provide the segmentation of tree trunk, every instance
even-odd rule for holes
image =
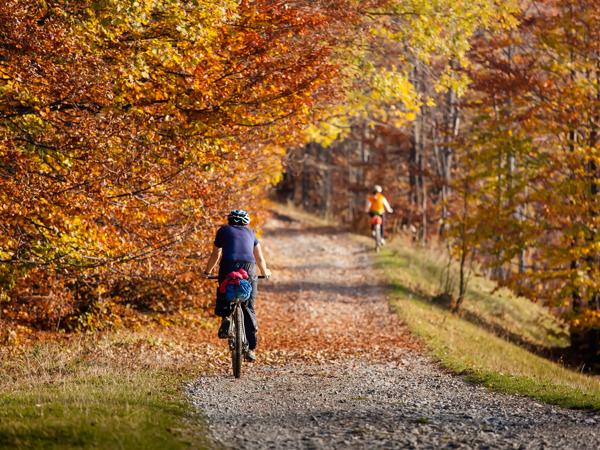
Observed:
[[[468,210],[469,202],[468,204],[469,187],[468,176],[466,173],[464,177],[462,201],[463,199],[462,214],[459,236],[460,242],[460,254],[459,277],[459,293],[456,301],[453,307],[453,312],[458,312],[464,300],[467,287],[467,277],[466,273],[467,269],[466,265],[469,249],[467,239],[468,239],[467,226]]]

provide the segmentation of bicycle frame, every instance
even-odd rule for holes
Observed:
[[[228,317],[229,321],[228,338],[228,342],[231,353],[232,365],[233,373],[235,378],[241,378],[241,369],[243,356],[245,356],[249,350],[249,344],[246,335],[244,323],[245,318],[243,304],[246,302],[238,297],[231,302],[232,308],[232,312]],[[218,280],[218,276],[209,276],[208,279]],[[268,277],[263,276],[259,276],[258,279],[263,279]]]

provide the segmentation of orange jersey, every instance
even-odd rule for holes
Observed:
[[[384,204],[385,198],[381,193],[377,193],[377,194],[369,196],[369,204],[370,204],[369,208],[370,212],[373,212],[379,214],[383,214],[385,211],[385,206]]]

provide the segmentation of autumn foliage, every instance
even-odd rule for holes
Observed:
[[[315,210],[343,216],[348,223],[364,223],[364,200],[372,184],[382,184],[397,213],[388,219],[393,228],[407,230],[419,243],[440,242],[461,265],[461,275],[454,297],[456,310],[460,310],[469,270],[480,271],[524,296],[547,306],[571,326],[574,348],[597,362],[600,354],[600,224],[599,220],[600,146],[598,135],[600,101],[598,56],[600,49],[598,1],[545,0],[530,2],[467,5],[462,2],[396,2],[398,9],[377,12],[387,18],[385,38],[388,45],[378,45],[378,54],[368,56],[372,64],[383,64],[382,55],[388,55],[399,68],[402,63],[413,93],[408,101],[381,105],[385,109],[413,111],[404,124],[388,119],[377,110],[347,122],[349,131],[338,141],[318,139],[306,149],[289,151],[290,168],[284,187],[296,201]],[[414,25],[409,33],[403,26],[409,21]],[[346,187],[341,189],[337,179],[344,179]],[[371,94],[370,104],[379,98]],[[472,7],[482,8],[472,15]]]
[[[279,182],[287,163],[286,186],[298,202],[360,224],[365,195],[373,183],[383,184],[398,213],[389,224],[409,231],[422,243],[438,240],[466,267],[475,267],[534,301],[542,302],[570,323],[573,333],[591,333],[597,349],[600,335],[599,101],[599,11],[596,0],[546,0],[531,2],[392,0],[243,0],[119,0],[53,1],[7,0],[0,5],[0,322],[48,330],[98,329],[132,319],[131,311],[159,313],[204,306],[211,300],[198,273],[216,227],[230,207],[246,207],[261,224],[266,189]],[[461,279],[457,309],[465,291]]]
[[[600,147],[598,136],[600,101],[598,53],[600,49],[599,9],[596,1],[549,0],[524,5],[519,28],[499,36],[481,38],[472,55],[476,64],[470,74],[474,81],[472,95],[465,103],[473,121],[464,134],[459,152],[466,161],[462,178],[472,180],[465,184],[470,210],[464,220],[472,231],[471,245],[500,282],[537,301],[541,301],[568,319],[575,335],[589,332],[589,345],[600,350],[600,321],[600,219],[599,215]]]
[[[229,208],[243,206],[260,222],[265,188],[279,180],[283,146],[297,143],[315,105],[328,103],[336,97],[331,84],[339,68],[331,57],[336,31],[342,23],[353,24],[352,13],[327,2],[146,0],[142,1],[105,0],[76,2],[9,0],[0,5],[0,320],[47,329],[95,329],[119,323],[130,309],[161,312],[209,302],[200,278],[200,265],[211,245],[214,229]]]

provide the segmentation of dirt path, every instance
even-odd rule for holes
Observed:
[[[229,374],[204,376],[190,386],[189,393],[195,405],[207,417],[213,440],[220,445],[233,448],[595,448],[600,448],[600,415],[551,407],[527,399],[495,394],[442,371],[421,354],[419,347],[388,308],[379,275],[372,265],[372,256],[364,241],[325,226],[310,224],[290,216],[276,215],[266,232],[265,242],[275,274],[274,279],[261,285],[257,309],[260,321],[259,362],[246,370],[243,380],[233,380]]]

